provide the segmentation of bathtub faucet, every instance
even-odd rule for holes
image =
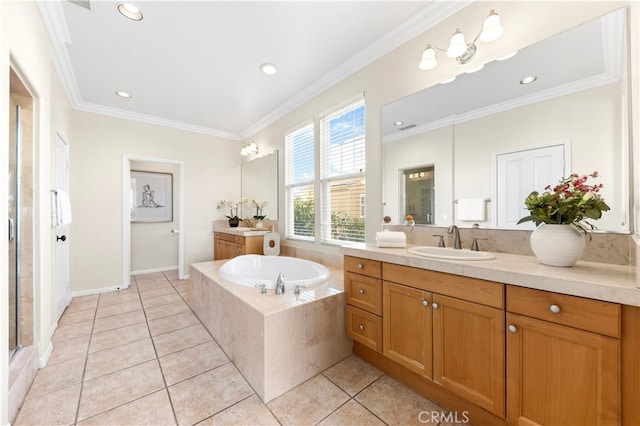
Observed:
[[[279,273],[278,277],[276,281],[275,293],[278,294],[284,294],[285,292],[285,282],[283,273]]]

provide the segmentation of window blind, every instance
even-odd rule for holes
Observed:
[[[314,124],[310,123],[285,135],[285,156],[286,170],[285,177],[286,219],[285,234],[287,238],[313,240],[315,233],[314,227],[315,221],[315,205],[314,182],[315,175],[314,134]]]

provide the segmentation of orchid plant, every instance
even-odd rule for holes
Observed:
[[[258,201],[254,199],[252,201],[253,204],[256,208],[256,213],[257,214],[252,217],[257,220],[262,220],[266,218],[266,215],[263,215],[263,209],[268,205],[268,201]]]

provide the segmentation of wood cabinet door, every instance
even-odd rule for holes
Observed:
[[[509,424],[524,425],[617,425],[620,421],[620,385],[619,370],[620,340],[511,313],[507,313],[507,420]]]
[[[433,317],[433,381],[495,414],[505,418],[505,315],[503,310],[433,293],[432,307]]]
[[[413,288],[387,282],[383,282],[383,354],[387,357],[408,368],[428,378],[432,379],[432,319],[430,306],[431,302],[431,293]]]

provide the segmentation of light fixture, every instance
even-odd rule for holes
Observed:
[[[394,122],[394,126],[397,126],[398,127],[403,125],[404,123],[404,121],[399,120]]]
[[[269,75],[273,75],[277,73],[277,69],[275,65],[271,63],[263,63],[259,67],[263,73]]]
[[[520,84],[524,85],[532,83],[536,81],[537,79],[537,77],[533,76],[526,76],[528,77],[524,77],[520,82]]]
[[[120,97],[123,98],[128,99],[132,97],[131,94],[125,91],[116,91],[115,94]]]
[[[484,64],[483,64],[479,66],[468,70],[464,72],[470,74],[479,71],[484,68]]]
[[[509,59],[517,55],[518,51],[517,50],[513,52],[502,57],[496,59],[497,61],[501,61]]]
[[[455,58],[458,63],[462,65],[471,61],[475,55],[477,48],[476,43],[478,39],[484,42],[494,41],[501,36],[504,30],[501,24],[499,15],[492,9],[485,20],[482,29],[475,37],[471,43],[466,43],[464,34],[457,28],[450,41],[449,47],[445,50],[435,46],[428,44],[422,55],[419,68],[423,70],[429,70],[435,68],[437,62],[435,50],[445,51],[448,57]]]
[[[124,16],[132,20],[139,21],[143,19],[142,12],[136,7],[130,4],[126,3],[120,3],[117,7],[119,12]]]
[[[452,82],[456,80],[456,76],[454,76],[450,78],[440,82],[440,84],[447,84]]]
[[[243,156],[247,156],[253,154],[257,154],[259,151],[259,149],[254,140],[253,142],[252,142],[241,149],[241,155]]]

